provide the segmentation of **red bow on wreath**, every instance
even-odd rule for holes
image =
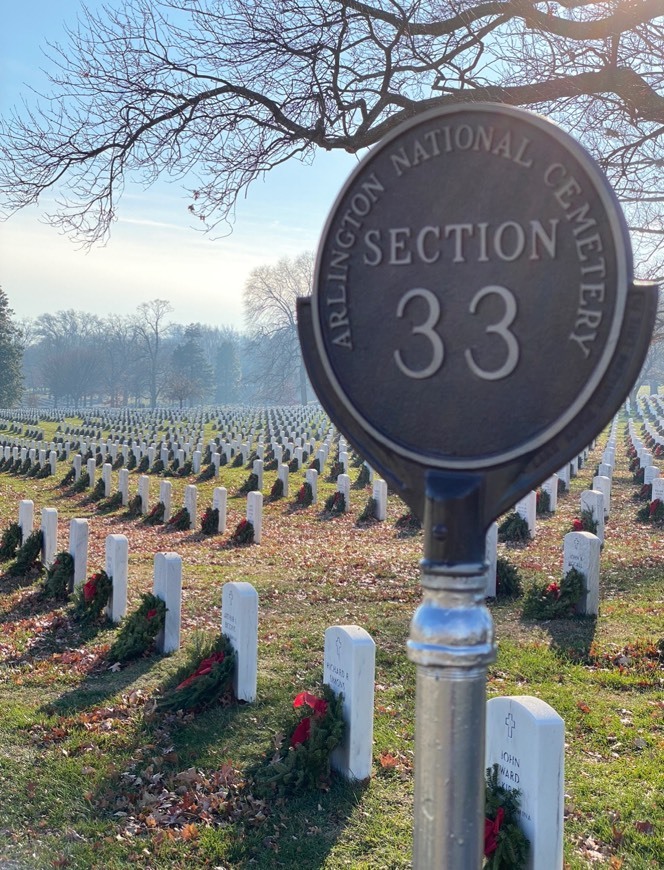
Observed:
[[[206,675],[210,673],[214,664],[223,663],[225,656],[222,651],[213,653],[213,654],[200,662],[195,672],[188,677],[176,687],[176,691],[189,685],[198,677]]]
[[[314,712],[314,716],[322,717],[327,711],[328,703],[323,699],[321,699],[308,692],[301,692],[296,697],[293,702],[294,709],[306,705],[312,708]],[[300,721],[291,735],[290,745],[294,747],[305,742],[309,739],[311,728],[311,716],[307,716]]]
[[[487,858],[491,856],[498,846],[498,834],[504,818],[504,811],[503,807],[498,807],[495,820],[485,819],[484,844],[484,854]]]

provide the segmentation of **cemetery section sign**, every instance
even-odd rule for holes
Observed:
[[[364,428],[391,451],[433,468],[470,470],[495,467],[544,446],[580,412],[598,386],[615,353],[632,275],[629,239],[620,207],[602,172],[582,147],[548,120],[521,109],[480,103],[422,113],[386,137],[358,166],[339,195],[326,224],[318,254],[312,306],[315,341],[326,374],[340,402]]]

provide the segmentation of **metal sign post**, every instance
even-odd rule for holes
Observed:
[[[657,302],[657,286],[633,283],[629,237],[615,196],[595,162],[574,140],[545,119],[525,111],[491,104],[470,104],[419,115],[387,136],[349,178],[328,219],[318,254],[313,296],[298,301],[298,325],[303,355],[316,393],[334,423],[424,521],[423,600],[412,620],[408,652],[417,669],[414,866],[420,870],[480,868],[482,860],[486,668],[495,656],[492,620],[484,604],[485,533],[492,521],[586,446],[616,412],[638,374],[649,343]]]

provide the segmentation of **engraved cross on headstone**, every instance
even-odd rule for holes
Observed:
[[[514,729],[516,724],[511,712],[506,716],[505,722],[507,729],[508,738],[512,738]]]

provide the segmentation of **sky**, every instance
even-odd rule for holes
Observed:
[[[253,268],[316,248],[329,210],[356,161],[348,154],[322,152],[309,167],[293,160],[266,174],[265,180],[255,182],[237,206],[233,233],[220,239],[199,232],[186,209],[191,200],[181,186],[159,182],[148,190],[128,184],[119,203],[118,218],[105,245],[82,251],[73,240],[44,223],[39,206],[26,208],[0,224],[0,282],[18,319],[33,318],[44,312],[73,309],[100,315],[134,313],[139,304],[159,297],[173,304],[172,320],[181,323],[200,322],[243,329],[242,289]],[[3,4],[0,38],[0,115],[19,103],[28,86],[46,86],[42,69],[48,63],[41,52],[47,40],[64,42],[63,24],[75,22],[80,0],[31,0],[27,2]],[[101,0],[88,0],[89,7],[101,6]]]

